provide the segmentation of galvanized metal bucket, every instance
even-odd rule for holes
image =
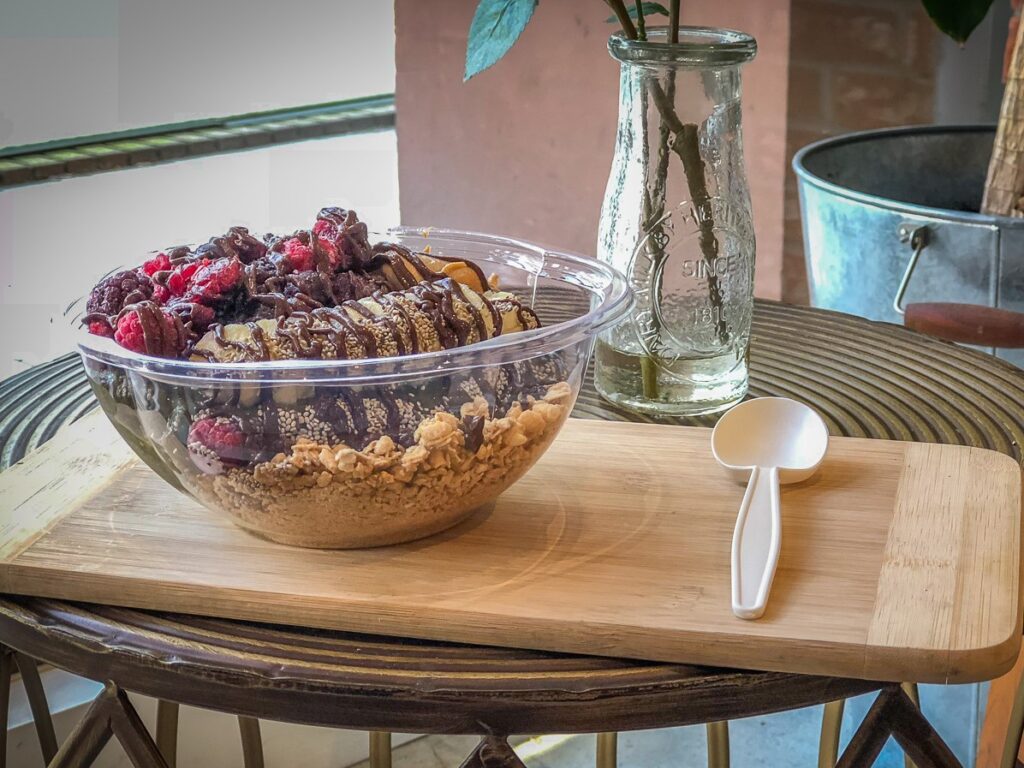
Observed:
[[[993,126],[938,127],[930,126],[864,132],[821,141],[799,151],[793,163],[799,183],[806,262],[812,304],[883,321],[902,323],[903,306],[912,302],[955,302],[1024,311],[1024,220],[978,214],[995,131]],[[1024,349],[986,349],[1015,364],[1024,367]]]

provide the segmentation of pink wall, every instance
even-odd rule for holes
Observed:
[[[462,77],[467,32],[476,3],[472,0],[396,0],[396,42],[399,173],[402,218],[405,223],[456,227],[514,235],[591,254],[595,251],[597,223],[613,150],[618,94],[618,66],[606,52],[606,37],[615,27],[604,22],[610,12],[599,0],[546,0],[540,3],[531,24],[511,52],[493,68],[464,84]],[[777,298],[781,290],[789,24],[789,0],[685,0],[684,22],[740,28],[756,36],[761,48],[757,59],[745,70],[744,129],[758,243],[757,294]]]

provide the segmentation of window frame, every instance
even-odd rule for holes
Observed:
[[[155,126],[115,133],[86,136],[37,144],[0,148],[0,189],[124,169],[137,166],[152,165],[321,138],[388,130],[395,128],[395,94],[382,94],[354,99]]]

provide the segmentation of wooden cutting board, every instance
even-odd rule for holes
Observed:
[[[708,429],[571,420],[543,459],[495,504],[446,533],[411,544],[373,550],[331,552],[289,548],[253,537],[178,493],[134,458],[102,416],[94,413],[0,476],[0,591],[259,621],[558,651],[876,679],[957,682],[991,678],[1011,667],[1020,646],[1020,471],[1014,460],[993,452],[961,447],[836,438],[816,478],[782,490],[784,547],[768,609],[761,621],[742,621],[730,611],[729,553],[732,527],[744,489],[727,479],[710,456]]]

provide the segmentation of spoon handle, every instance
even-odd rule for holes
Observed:
[[[774,467],[754,467],[739,512],[732,542],[732,608],[735,615],[744,619],[758,619],[764,612],[779,556],[781,537],[780,499],[778,469]]]

